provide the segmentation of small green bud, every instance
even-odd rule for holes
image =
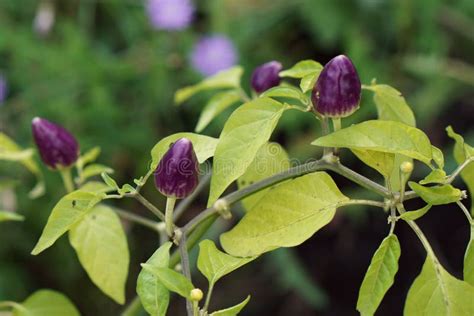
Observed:
[[[414,167],[412,162],[406,161],[400,165],[400,168],[401,172],[406,173],[411,173],[413,171],[413,167]]]
[[[199,302],[203,297],[203,292],[198,288],[194,288],[196,289],[191,290],[190,294],[190,298],[192,301]]]

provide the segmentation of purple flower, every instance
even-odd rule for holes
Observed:
[[[33,136],[43,162],[48,166],[53,169],[68,167],[75,163],[79,154],[79,146],[73,135],[69,133],[66,129],[43,118],[35,117],[32,121],[32,128]]]
[[[195,8],[191,1],[192,0],[148,0],[146,8],[150,21],[154,28],[173,31],[174,30],[181,30],[186,28],[192,23]]]
[[[199,164],[191,141],[185,138],[181,138],[174,143],[162,158],[156,169],[154,174],[156,187],[162,194],[168,197],[179,198],[184,198],[193,192],[198,183],[198,170]]]
[[[319,77],[312,92],[312,101],[316,111],[325,116],[335,118],[345,117],[353,113],[358,109],[361,96],[361,85],[359,77],[355,68],[350,59],[343,55],[339,55],[331,60],[326,64]]]
[[[205,76],[209,76],[221,71],[229,68],[236,64],[238,58],[236,48],[230,39],[222,35],[212,35],[214,36],[203,37],[194,47],[191,56],[191,62],[193,67],[199,72]]]
[[[280,80],[279,73],[282,69],[281,63],[274,61],[270,61],[256,68],[255,69],[251,77],[251,83],[252,87],[257,93],[261,93],[267,90],[280,84]]]
[[[8,91],[8,84],[5,77],[4,76],[0,74],[0,104],[2,104],[5,99],[6,99]]]

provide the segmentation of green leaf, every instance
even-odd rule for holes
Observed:
[[[87,166],[86,166],[83,171],[81,176],[83,180],[94,176],[102,174],[103,172],[108,173],[113,173],[114,171],[113,169],[107,166],[100,164],[91,164]]]
[[[151,151],[152,160],[151,167],[152,170],[156,169],[159,162],[164,155],[168,150],[171,144],[177,140],[181,138],[187,138],[193,143],[193,147],[197,157],[199,163],[202,163],[209,158],[213,156],[216,149],[217,144],[219,140],[215,138],[207,136],[191,133],[177,133],[164,138],[155,145]]]
[[[444,170],[438,169],[434,169],[422,180],[419,182],[421,185],[432,184],[442,184],[446,182],[446,174]]]
[[[199,254],[197,264],[199,270],[208,280],[211,288],[220,278],[226,275],[257,258],[258,257],[241,258],[237,258],[220,251],[211,240],[205,240],[199,243]]]
[[[161,283],[157,277],[150,272],[144,269],[142,269],[138,277],[136,290],[139,297],[144,308],[150,315],[157,316],[165,316],[168,308],[170,297],[168,289]],[[156,250],[154,254],[147,260],[146,264],[160,268],[166,268],[169,266],[170,256],[169,252],[172,245],[172,242],[166,242]]]
[[[162,267],[158,267],[148,264],[142,264],[142,267],[157,277],[162,284],[169,290],[178,294],[185,298],[190,299],[190,294],[194,287],[190,281],[182,274],[175,271],[169,268]]]
[[[415,182],[410,181],[408,183],[411,189],[415,191],[426,203],[433,205],[441,205],[446,204],[453,203],[460,200],[462,196],[462,191],[450,185],[446,185],[431,187],[425,187]]]
[[[244,307],[246,306],[250,299],[250,294],[244,301],[239,304],[232,307],[214,312],[209,315],[211,316],[237,316]]]
[[[0,209],[0,222],[9,221],[22,221],[24,220],[24,216],[18,214],[10,211],[1,211]]]
[[[257,153],[253,161],[242,176],[238,180],[238,187],[240,189],[285,170],[289,169],[290,165],[289,157],[283,147],[277,143],[268,143],[263,145]],[[241,201],[247,211],[250,211],[253,207],[266,193],[271,188],[268,188],[252,195]]]
[[[105,193],[97,193],[78,190],[65,195],[55,206],[50,215],[40,238],[32,252],[33,255],[36,255],[48,248],[60,237],[70,229],[74,224],[78,222],[98,203],[105,197]]]
[[[392,153],[388,153],[375,151],[367,150],[352,149],[352,152],[363,162],[367,165],[378,171],[384,178],[388,179],[391,177],[394,166],[395,155]]]
[[[424,207],[420,209],[413,211],[406,212],[400,215],[399,218],[404,220],[407,221],[413,221],[418,219],[425,215],[431,208],[432,206],[433,205],[429,204]]]
[[[306,105],[310,104],[310,101],[308,97],[297,88],[289,85],[283,85],[285,86],[280,86],[274,87],[262,93],[260,97],[283,98],[287,99],[286,98],[295,100],[306,106]]]
[[[18,145],[9,137],[5,134],[0,132],[0,160],[17,161],[21,163],[27,169],[36,176],[37,182],[34,188],[29,192],[28,196],[33,199],[38,197],[44,194],[45,190],[43,176],[40,169],[35,161],[31,156],[32,151],[30,149],[24,150]]]
[[[69,232],[69,239],[72,246],[75,250],[81,264],[95,285],[96,285],[106,294],[120,304],[125,303],[125,285],[128,273],[129,257],[129,252],[125,233],[121,224],[120,218],[111,208],[104,205],[97,205],[89,212],[79,222],[72,226]]]
[[[311,74],[305,76],[301,79],[300,84],[300,89],[301,89],[303,93],[305,93],[313,89],[318,79],[322,69],[321,67],[321,70],[315,72]]]
[[[119,189],[119,187],[116,181],[110,176],[105,172],[102,172],[101,175],[102,178],[105,183],[111,188],[117,190]]]
[[[79,312],[73,304],[67,297],[60,293],[55,291],[44,289],[46,290],[40,290],[34,293],[30,296],[19,306],[14,307],[13,316],[80,316]]]
[[[431,144],[427,136],[420,130],[398,122],[392,121],[371,120],[348,127],[323,137],[317,139],[311,144],[326,147],[343,147],[351,149],[370,150],[388,153],[401,154],[421,161],[429,165],[432,158],[432,151]]]
[[[304,60],[297,63],[292,67],[289,69],[282,71],[279,73],[280,77],[302,78],[310,75],[314,75],[316,73],[320,73],[323,68],[323,66],[319,63],[315,61],[311,60]]]
[[[260,148],[268,141],[282,114],[287,107],[280,103],[269,98],[258,98],[239,107],[230,117],[226,123],[221,134],[215,153],[209,200],[208,205],[213,204],[231,183],[245,173],[247,167],[251,164]]]
[[[241,98],[240,94],[238,90],[229,90],[217,94],[212,97],[206,105],[200,115],[195,131],[198,133],[205,129],[212,120],[216,117],[222,112],[233,104],[239,101]]]
[[[102,182],[98,181],[90,181],[80,186],[80,191],[85,191],[97,194],[100,193],[107,193],[113,191],[113,188]]]
[[[451,275],[433,258],[428,256],[424,264],[421,274],[417,277],[409,290],[405,305],[404,312],[404,316],[411,316],[428,315],[432,316],[459,315],[474,315],[474,288],[466,282],[457,279]]]
[[[280,184],[271,189],[255,206],[251,212],[247,212],[243,218],[232,230],[221,235],[220,240],[225,251],[234,256],[245,257],[257,255],[282,247],[292,247],[300,244],[309,238],[332,220],[339,205],[348,200],[339,190],[334,182],[326,172],[316,172]]]
[[[84,154],[79,157],[76,163],[77,166],[82,169],[86,164],[93,162],[97,159],[101,152],[101,151],[100,147],[96,146],[89,150]]]
[[[454,132],[450,125],[447,129],[448,135],[456,141],[454,148],[454,155],[455,159],[458,164],[462,164],[467,158],[474,156],[474,148],[465,143],[462,136]],[[461,173],[461,177],[466,184],[468,188],[470,195],[473,196],[474,194],[474,163],[472,162],[467,166],[465,167]],[[471,214],[474,214],[474,203],[471,203]]]
[[[363,315],[373,315],[377,309],[380,303],[388,290],[393,284],[395,276],[398,270],[398,260],[400,256],[400,245],[398,239],[395,234],[391,234],[385,238],[375,253],[372,259],[361,286],[357,304],[357,310]]]
[[[240,88],[240,82],[243,71],[242,67],[237,66],[232,68],[222,71],[216,74],[205,79],[199,83],[191,86],[185,87],[176,91],[174,99],[176,104],[180,104],[187,100],[191,97],[199,92],[207,90],[219,89],[226,88]]]
[[[438,168],[442,170],[444,167],[444,157],[443,153],[440,149],[435,146],[432,146],[432,153],[433,159],[438,167]]]
[[[471,224],[470,235],[470,240],[467,247],[464,258],[464,263],[463,272],[464,280],[471,285],[474,286],[474,226],[472,225]]]
[[[384,120],[401,122],[407,125],[414,127],[416,126],[415,118],[413,112],[400,92],[391,86],[381,84],[383,85],[373,85],[368,87],[368,89],[374,92],[374,101],[376,105],[379,119]]]

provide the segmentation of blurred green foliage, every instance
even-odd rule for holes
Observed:
[[[235,41],[245,73],[244,80],[248,81],[252,68],[271,59],[280,60],[287,69],[297,60],[310,58],[324,63],[337,54],[344,53],[353,60],[365,84],[376,78],[378,83],[388,83],[404,93],[417,118],[418,126],[428,130],[434,144],[441,145],[445,142],[444,127],[450,123],[471,142],[474,137],[471,121],[474,116],[473,92],[474,78],[474,2],[470,0],[341,0],[196,0],[198,9],[193,27],[181,32],[155,31],[150,26],[141,1],[123,0],[54,0],[55,21],[48,35],[38,35],[31,25],[43,0],[1,0],[0,5],[0,70],[9,82],[8,98],[0,107],[0,129],[25,147],[31,145],[30,125],[32,117],[41,116],[63,125],[76,134],[84,151],[98,145],[104,150],[101,159],[116,170],[115,178],[121,183],[143,174],[149,161],[149,151],[160,138],[178,131],[192,131],[206,99],[206,94],[182,107],[173,107],[173,93],[180,87],[197,82],[202,78],[189,66],[188,57],[192,46],[202,34],[225,33]],[[0,232],[0,298],[23,300],[35,288],[50,286],[67,293],[87,315],[117,315],[119,309],[90,284],[70,248],[62,241],[41,257],[33,258],[29,253],[41,230],[52,207],[62,194],[59,177],[45,170],[48,195],[32,202],[25,196],[35,181],[26,173],[3,162],[0,166],[0,177],[10,175],[30,185],[17,187],[18,209],[28,217],[24,224],[4,223]],[[296,111],[284,117],[274,138],[287,146],[291,157],[307,158],[315,154],[313,146],[307,146],[317,132],[312,121]],[[137,232],[128,238],[132,253],[131,280],[135,280],[139,261],[143,263],[157,245],[149,234]],[[365,94],[361,109],[343,124],[359,121],[377,115],[371,97]],[[226,112],[203,132],[215,137],[229,112]],[[129,284],[129,297],[134,293],[134,281]],[[326,305],[310,301],[307,308]],[[282,277],[283,287],[287,287],[290,279]],[[148,187],[150,196],[154,195],[154,188]],[[136,207],[133,203],[122,207]],[[61,274],[49,273],[57,269]],[[354,305],[346,307],[352,312]]]

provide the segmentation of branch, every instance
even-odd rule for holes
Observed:
[[[149,228],[150,228],[156,232],[158,231],[158,226],[156,226],[160,223],[148,219],[139,215],[134,214],[127,211],[121,210],[113,207],[113,211],[117,213],[122,218]]]
[[[260,181],[239,190],[235,191],[220,199],[229,205],[229,206],[249,196],[262,190],[284,181],[302,176],[309,173],[324,170],[331,170],[364,187],[386,198],[390,198],[390,192],[384,187],[342,165],[339,161],[331,161],[332,158],[338,158],[334,156],[328,157],[298,166],[292,168]],[[183,234],[186,234],[190,232],[201,222],[214,215],[219,211],[212,205],[190,221],[182,228]]]
[[[458,167],[446,180],[447,185],[448,184],[451,184],[455,179],[463,170],[465,168],[472,162],[474,161],[474,156],[467,159],[460,165]]]

